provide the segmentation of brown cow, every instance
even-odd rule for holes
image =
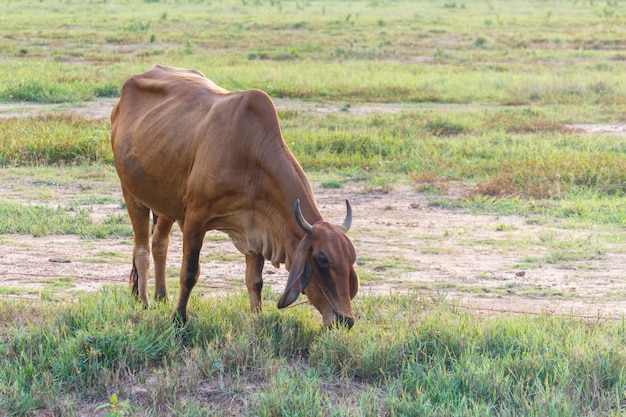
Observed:
[[[153,231],[152,250],[155,267],[155,298],[166,298],[165,266],[170,230],[175,220],[183,232],[183,258],[180,274],[180,291],[175,317],[185,323],[187,316],[186,309],[190,294],[199,276],[199,255],[207,230],[218,230],[227,233],[246,260],[246,280],[252,312],[261,309],[262,269],[266,258],[277,268],[283,262],[289,272],[285,290],[278,302],[278,308],[289,307],[303,292],[322,315],[325,325],[343,324],[350,327],[355,323],[351,300],[358,291],[359,279],[353,267],[356,256],[354,247],[346,235],[352,220],[350,204],[346,199],[347,215],[342,226],[323,221],[306,175],[283,140],[275,107],[267,94],[258,90],[231,92],[216,85],[200,72],[156,65],[145,73],[130,77],[123,86],[120,99],[111,113],[112,132],[111,139],[115,165],[134,232],[133,264],[136,269],[139,297],[147,305],[147,281],[149,266],[150,211],[159,215]]]

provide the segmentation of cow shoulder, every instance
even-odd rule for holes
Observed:
[[[198,94],[202,91],[208,91],[219,94],[227,94],[231,92],[219,86],[204,76],[200,71],[155,65],[149,70],[143,73],[132,76],[125,82],[122,88],[122,97],[126,96],[147,95],[152,96],[156,95],[163,98],[177,96],[183,97]]]
[[[267,93],[256,89],[251,89],[234,93],[239,96],[238,110],[238,116],[244,118],[250,122],[258,123],[264,126],[263,130],[267,131],[270,130],[275,132],[279,132],[279,125],[277,112],[273,102]]]

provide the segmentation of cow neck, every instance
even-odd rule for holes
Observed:
[[[260,161],[260,166],[264,166],[263,175],[257,179],[268,186],[267,201],[273,202],[272,207],[265,213],[267,225],[272,225],[265,232],[271,235],[273,251],[282,251],[285,259],[280,260],[288,267],[299,244],[306,233],[302,229],[297,223],[294,212],[295,199],[301,200],[301,209],[305,218],[308,222],[313,223],[323,220],[316,203],[313,191],[303,170],[281,137],[268,135],[265,139],[259,142],[260,146],[255,152]],[[271,262],[275,264],[274,260],[277,254],[273,253]],[[280,143],[277,149],[276,140]]]
[[[288,270],[294,257],[297,248],[305,233],[296,222],[293,209],[289,210],[285,207],[273,207],[257,212],[257,215],[262,215],[254,222],[258,225],[263,225],[262,230],[263,238],[263,255],[265,259],[270,260],[275,267],[279,267],[281,263],[284,263]]]

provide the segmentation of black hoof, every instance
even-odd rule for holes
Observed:
[[[177,325],[180,327],[184,327],[187,322],[187,317],[186,312],[182,312],[177,310],[173,315],[172,317],[172,321]]]

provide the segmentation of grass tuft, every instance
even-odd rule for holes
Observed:
[[[18,118],[0,119],[0,166],[16,166],[29,165],[33,166],[108,162],[112,162],[112,155],[110,141],[110,128],[107,121],[88,120],[76,115],[53,114],[31,118]]]

